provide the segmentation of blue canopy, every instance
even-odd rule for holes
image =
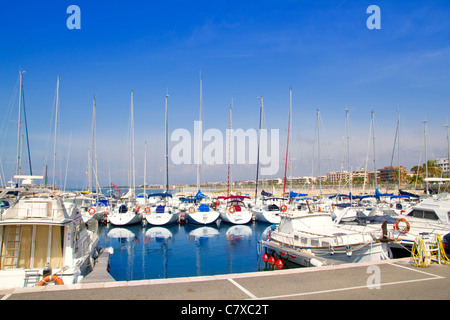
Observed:
[[[267,192],[263,190],[261,192],[262,197],[263,196],[274,196],[272,194]]]
[[[394,195],[389,198],[391,199],[401,198],[410,199],[410,196],[408,195]]]
[[[199,190],[196,195],[195,198],[197,200],[203,199],[208,197],[205,195]]]
[[[298,197],[302,197],[307,196],[307,194],[297,193],[296,193],[292,191],[290,191],[289,197],[292,198]]]
[[[150,194],[149,197],[168,197],[172,198],[172,195],[168,193],[156,193],[154,194]]]
[[[393,196],[393,193],[383,193],[385,194],[380,193],[380,192],[377,188],[375,191],[375,196],[378,200],[381,196]]]
[[[314,201],[318,201],[318,199],[308,198],[303,198],[295,200],[297,201],[310,200]]]

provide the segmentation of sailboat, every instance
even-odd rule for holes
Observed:
[[[201,192],[201,153],[202,155],[201,140],[202,134],[201,130],[202,122],[201,118],[202,112],[202,79],[200,76],[200,98],[199,129],[199,149],[199,159],[197,169],[197,187],[198,191],[195,197],[194,202],[188,205],[186,209],[185,216],[185,220],[190,223],[201,225],[206,225],[214,223],[218,219],[220,215],[217,211],[211,204],[211,199],[207,200],[208,197]]]
[[[166,93],[165,102],[165,174],[164,178],[165,182],[165,193],[159,194],[151,194],[150,197],[158,197],[159,201],[155,204],[151,206],[146,206],[144,210],[147,223],[153,226],[165,226],[174,224],[178,222],[179,218],[179,214],[175,209],[173,205],[173,196],[169,193],[168,166],[168,111],[167,113],[168,99],[169,95]]]
[[[122,196],[122,200],[113,210],[108,216],[108,221],[112,224],[118,226],[131,225],[141,223],[143,216],[143,210],[136,201],[135,196],[135,178],[134,155],[134,116],[133,101],[134,93],[132,89],[131,94],[131,127],[130,134],[131,138],[130,159],[130,189],[126,195]]]

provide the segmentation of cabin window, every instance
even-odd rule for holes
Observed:
[[[432,220],[439,220],[438,216],[437,215],[434,211],[430,211],[424,210],[415,209],[410,213],[407,215],[410,216],[418,218],[422,218]]]
[[[13,264],[13,258],[8,257],[8,253],[4,260],[7,243],[7,238],[9,233],[16,233],[20,229],[21,237],[19,256],[17,263],[17,268],[43,268],[49,260],[51,268],[60,268],[63,264],[63,245],[64,227],[60,226],[55,226],[37,225],[35,226],[5,226],[3,229],[3,234],[0,263],[4,268],[8,268],[2,264]]]

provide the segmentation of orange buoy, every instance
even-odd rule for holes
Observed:
[[[50,275],[45,277],[38,283],[38,286],[43,286],[50,282],[54,282],[53,281],[58,285],[62,285],[64,284],[63,280],[59,277],[54,275]]]

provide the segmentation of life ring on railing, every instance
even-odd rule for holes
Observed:
[[[230,213],[234,213],[236,210],[234,206],[232,206],[228,208],[228,212]]]
[[[410,225],[409,221],[404,218],[401,218],[397,219],[394,226],[400,233],[405,234],[409,232],[410,230]],[[399,223],[402,222],[406,223],[406,227],[399,227]]]
[[[194,213],[195,212],[195,208],[194,207],[190,207],[189,210],[190,213]]]
[[[282,205],[281,207],[281,211],[283,212],[287,211],[287,206],[286,205]]]
[[[43,286],[50,282],[54,281],[57,285],[64,285],[64,283],[62,279],[58,276],[52,275],[51,275],[44,277],[38,284],[38,286]]]
[[[146,214],[150,213],[151,210],[150,207],[146,206],[148,207],[145,207],[144,211]]]
[[[405,210],[401,210],[401,212],[400,212],[402,215],[406,213],[406,211]]]
[[[216,207],[218,207],[220,203],[219,200],[215,200],[217,201],[215,203]]]
[[[90,215],[94,215],[96,211],[95,208],[91,207],[92,208],[89,208],[88,212]]]

